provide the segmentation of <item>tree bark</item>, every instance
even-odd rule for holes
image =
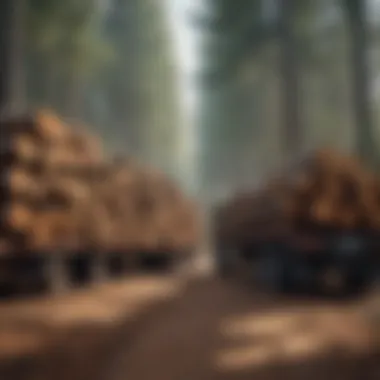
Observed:
[[[24,43],[25,19],[27,8],[27,4],[26,0],[2,0],[0,8],[0,35],[0,54],[1,58],[0,65],[0,108],[13,113],[25,111],[26,97],[24,61]]]
[[[10,82],[11,80],[11,108],[16,112],[21,112],[25,110],[26,106],[26,88],[25,63],[25,58],[24,54],[25,50],[25,28],[27,12],[27,0],[13,0],[13,13],[11,33],[12,41],[11,57],[12,67]]]
[[[81,76],[78,71],[73,70],[73,71],[68,73],[67,77],[66,90],[64,102],[64,112],[66,117],[77,119],[81,119],[83,114],[84,100],[84,91],[85,85],[84,80]]]
[[[299,86],[297,62],[297,49],[293,25],[293,19],[295,4],[295,0],[280,0],[279,29],[279,36],[281,45],[280,70],[282,81],[282,106],[283,112],[281,113],[283,129],[283,152],[285,160],[300,151],[302,140],[302,134],[300,118],[299,93]]]
[[[9,99],[9,80],[10,68],[11,66],[9,62],[10,56],[10,52],[9,54],[11,42],[10,31],[12,7],[12,0],[4,0],[0,2],[0,111],[3,112]]]
[[[368,33],[365,12],[366,14],[366,6],[364,0],[344,0],[344,5],[346,12],[351,42],[351,75],[353,95],[352,97],[356,131],[356,149],[358,154],[363,157],[372,161],[376,159],[374,142],[373,123],[371,113],[371,101],[368,62],[367,54],[368,52]]]
[[[57,68],[57,65],[54,59],[50,60],[46,59],[47,64],[46,65],[46,71],[44,80],[43,97],[43,101],[44,105],[52,108],[56,108],[58,102],[57,97],[57,91],[59,91]]]

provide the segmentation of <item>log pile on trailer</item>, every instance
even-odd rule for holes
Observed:
[[[291,164],[278,176],[269,180],[262,187],[237,194],[217,210],[215,217],[217,239],[222,242],[240,245],[248,244],[256,239],[277,234],[286,234],[290,228],[317,229],[325,230],[368,231],[376,232],[380,230],[380,179],[375,173],[368,169],[355,158],[332,150],[325,149],[314,152]]]
[[[100,140],[83,128],[68,126],[50,111],[40,111],[35,114],[1,121],[0,166],[1,186],[0,249],[2,254],[51,254],[58,251],[70,254],[80,251],[124,252],[125,254],[141,251],[178,253],[195,248],[199,236],[199,222],[195,206],[180,190],[178,186],[161,173],[156,172],[129,159],[113,160],[106,157]]]
[[[216,210],[215,220],[217,249],[216,254],[219,273],[224,276],[234,273],[240,277],[245,273],[259,285],[272,291],[319,291],[335,295],[352,294],[366,289],[375,283],[379,275],[378,254],[380,247],[380,178],[355,158],[329,150],[319,150],[291,164],[279,175],[271,179],[259,188],[238,194]]]

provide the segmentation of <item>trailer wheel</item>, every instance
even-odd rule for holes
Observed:
[[[67,291],[71,288],[71,284],[67,262],[65,255],[61,252],[55,252],[45,258],[44,269],[44,278],[46,287],[48,292],[55,294],[62,293]]]
[[[108,263],[108,259],[107,255],[103,252],[95,252],[92,257],[91,270],[92,281],[96,284],[105,282],[109,278]]]
[[[347,280],[345,272],[334,267],[329,267],[324,269],[321,275],[320,280],[320,284],[322,291],[325,295],[332,296],[341,296],[348,292],[348,288]]]
[[[346,293],[349,295],[358,295],[367,291],[371,289],[371,287],[375,287],[376,280],[375,282],[375,280],[371,274],[363,274],[361,275],[353,276],[348,278],[346,289]]]
[[[255,276],[259,286],[261,286],[266,290],[273,292],[281,292],[285,290],[285,268],[284,261],[281,255],[264,250],[257,260],[255,267]]]
[[[217,272],[220,277],[225,278],[229,277],[233,274],[235,265],[234,266],[235,260],[234,255],[236,254],[231,249],[218,247],[216,250],[216,260]]]

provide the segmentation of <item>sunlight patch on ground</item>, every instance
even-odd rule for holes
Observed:
[[[236,371],[244,369],[248,367],[256,367],[265,365],[273,360],[273,351],[271,347],[259,346],[254,346],[250,347],[244,347],[231,350],[222,351],[216,354],[216,366],[218,370],[225,371]]]
[[[67,325],[85,323],[111,323],[128,313],[133,314],[143,306],[148,305],[153,301],[171,297],[181,290],[180,282],[169,277],[165,278],[142,277],[128,279],[73,292],[63,296],[24,301],[10,305],[5,304],[0,306],[0,328],[3,321],[13,319],[19,321],[37,321],[51,327],[63,327]]]
[[[225,321],[221,327],[222,334],[231,338],[238,338],[244,336],[249,336],[258,337],[264,335],[274,335],[276,336],[282,333],[286,333],[291,328],[292,328],[297,321],[294,314],[292,314],[281,312],[276,312],[276,313],[264,315],[254,315]]]
[[[358,318],[358,314],[351,309],[330,309],[322,307],[318,310],[311,307],[281,312],[275,310],[265,313],[246,315],[225,320],[220,327],[221,334],[226,338],[229,347],[216,353],[215,364],[218,370],[227,371],[235,371],[269,365],[278,362],[293,362],[312,358],[336,348],[341,348],[348,352],[358,354],[366,351],[370,346],[370,338],[368,325],[365,321]]]
[[[127,279],[97,286],[74,292],[61,296],[31,300],[21,300],[9,304],[5,303],[0,306],[0,359],[11,356],[34,352],[50,343],[53,334],[57,334],[61,331],[68,331],[78,326],[89,326],[108,327],[118,322],[131,321],[137,318],[141,313],[162,301],[178,296],[184,290],[184,283],[177,279],[166,277],[153,277],[146,276]]]
[[[43,339],[41,338],[41,334],[37,331],[21,331],[17,328],[13,328],[6,331],[0,331],[0,344],[1,360],[16,355],[20,356],[34,352],[42,348],[44,343]]]
[[[294,361],[307,359],[317,355],[325,350],[330,346],[328,337],[316,333],[312,334],[294,334],[290,333],[283,336],[276,340],[269,340],[265,341],[261,340],[256,343],[253,339],[250,344],[242,347],[236,347],[218,352],[216,358],[216,365],[219,370],[228,371],[232,371],[241,370],[247,368],[253,368],[272,364],[280,361],[285,362]]]
[[[316,355],[329,347],[329,341],[328,337],[321,335],[317,333],[307,334],[302,333],[287,336],[284,341],[280,342],[281,352],[282,356],[286,359],[295,360],[304,359],[311,356]]]

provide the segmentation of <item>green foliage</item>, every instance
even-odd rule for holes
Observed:
[[[106,89],[109,99],[109,108],[112,119],[112,133],[121,137],[136,154],[149,161],[155,161],[157,165],[168,167],[174,161],[173,157],[176,144],[178,127],[176,85],[175,70],[172,63],[174,58],[170,49],[170,37],[164,17],[163,3],[152,0],[114,0],[113,10],[109,13],[104,29],[107,36],[118,53],[117,58],[113,64],[112,70],[107,71],[101,79],[101,86]]]
[[[204,151],[211,150],[203,163],[205,167],[204,179],[209,179],[216,170],[207,159],[213,156],[216,166],[221,165],[224,156],[228,156],[233,171],[239,168],[241,157],[246,157],[249,151],[258,158],[262,151],[261,158],[268,162],[274,153],[273,149],[279,141],[281,119],[278,96],[279,91],[280,33],[278,18],[264,19],[260,10],[265,3],[255,0],[240,2],[209,0],[207,4],[209,8],[209,13],[193,18],[193,24],[204,32],[205,37],[208,41],[204,49],[204,61],[203,70],[197,75],[203,84],[203,102],[214,104],[203,108],[202,126],[203,138]],[[303,129],[305,134],[305,146],[309,147],[322,142],[346,148],[350,145],[353,133],[351,115],[350,92],[348,64],[347,33],[344,23],[344,11],[350,10],[349,15],[357,14],[359,1],[347,0],[294,0],[295,7],[289,19],[296,48],[297,72],[301,82],[300,102]],[[243,120],[239,115],[243,109],[239,101],[239,93],[251,87],[252,114]],[[250,71],[251,75],[242,79],[241,72]],[[211,116],[212,112],[220,116]]]
[[[154,0],[108,0],[105,8],[101,8],[98,0],[29,0],[28,29],[28,45],[29,91],[32,104],[52,105],[61,113],[68,116],[78,116],[99,128],[108,142],[111,149],[131,149],[133,153],[166,166],[173,161],[173,151],[175,144],[177,123],[175,85],[175,73],[172,67],[172,60],[163,12],[163,4]]]
[[[69,0],[64,1],[54,0],[29,0],[30,4],[29,21],[29,34],[32,47],[36,53],[40,53],[49,59],[59,62],[69,70],[78,70],[82,76],[94,75],[101,67],[109,62],[114,57],[114,53],[111,48],[108,41],[103,36],[100,29],[100,21],[98,17],[95,0],[83,0],[79,1]]]
[[[262,4],[262,0],[245,0],[241,2],[231,2],[223,0],[210,0],[208,3],[210,11],[207,15],[193,15],[195,24],[204,31],[206,42],[203,47],[203,52],[205,65],[205,69],[211,78],[217,77],[223,79],[223,77],[233,76],[246,56],[256,50],[269,32],[263,22],[261,10]]]

